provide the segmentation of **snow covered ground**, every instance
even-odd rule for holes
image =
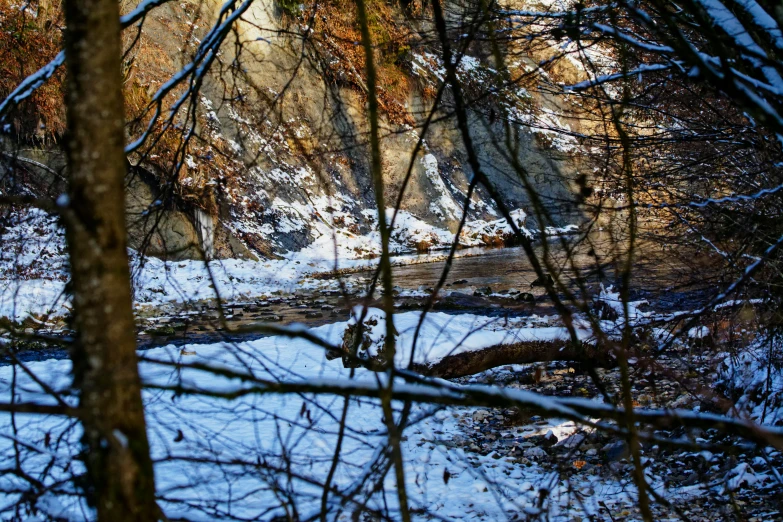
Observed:
[[[169,517],[211,521],[219,516],[264,520],[294,510],[301,519],[320,511],[323,482],[332,464],[345,400],[337,396],[301,394],[277,395],[252,391],[253,383],[197,368],[202,365],[225,369],[271,383],[376,382],[377,375],[362,369],[345,370],[339,360],[326,361],[323,349],[301,339],[269,337],[245,343],[171,346],[144,351],[141,374],[148,387],[144,395],[158,489]],[[470,410],[419,405],[413,408],[402,446],[406,465],[406,486],[417,518],[502,520],[508,517],[547,514],[551,520],[568,520],[597,514],[602,504],[621,507],[633,505],[633,485],[584,472],[567,480],[540,466],[532,448],[526,464],[499,455],[470,452],[459,443],[465,430],[472,430]],[[63,418],[4,414],[0,416],[0,466],[13,468],[16,451],[20,453],[22,469],[51,489],[36,504],[42,512],[69,520],[83,520],[85,507],[74,493],[68,478],[82,471],[75,459],[78,449],[79,425]],[[352,486],[369,497],[368,508],[396,512],[396,487],[392,472],[383,480],[380,493],[359,479],[371,473],[386,441],[381,408],[375,399],[350,399],[340,459],[332,484],[343,491]],[[440,354],[459,345],[475,349],[518,337],[522,330],[503,327],[496,319],[470,315],[430,314],[420,339],[421,353]],[[0,393],[7,402],[13,392],[16,400],[53,402],[31,378],[17,367],[0,367]],[[28,364],[28,370],[60,392],[69,402],[70,361],[48,360]],[[418,311],[395,315],[402,354],[409,353]],[[562,441],[577,429],[572,422],[550,419],[528,427],[528,434],[552,432]],[[314,328],[310,332],[333,344],[339,344],[346,322]],[[698,487],[680,491],[665,491],[662,477],[649,476],[656,490],[669,498],[684,498],[703,493]],[[0,491],[11,491],[28,486],[20,476],[5,473],[0,479]],[[333,515],[341,506],[341,497],[332,494],[326,505]],[[15,495],[6,494],[0,506],[16,501]],[[179,386],[199,393],[176,392],[173,388]]]

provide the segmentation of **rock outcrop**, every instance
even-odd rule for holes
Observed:
[[[149,139],[128,156],[133,167],[150,175],[139,178],[131,174],[127,187],[132,246],[152,255],[174,258],[272,257],[308,246],[325,237],[349,240],[372,234],[377,216],[367,160],[367,116],[361,52],[334,36],[339,29],[353,35],[350,14],[329,2],[321,6],[315,26],[307,26],[305,12],[283,10],[275,0],[255,1],[220,46],[220,58],[198,79],[198,91],[187,96],[188,115],[163,116],[152,126],[147,125],[153,113],[145,108],[160,100],[165,110],[183,94],[157,95],[161,86],[205,49],[207,32],[219,17],[220,1],[167,3],[155,8],[145,19],[127,74],[129,112],[138,116],[128,122],[129,142],[150,131]],[[437,44],[420,37],[428,32],[385,4],[377,15],[400,55],[393,62],[381,61],[381,79],[396,78],[396,85],[381,83],[383,169],[387,207],[399,206],[419,222],[453,234],[462,214],[472,173],[451,109],[452,100],[448,89],[425,134],[422,126],[433,107],[433,95],[442,81],[442,66],[437,55]],[[466,54],[457,69],[466,91],[482,101],[470,104],[471,134],[480,160],[509,209],[526,209],[531,201],[505,147],[512,139],[515,162],[523,166],[526,182],[533,183],[540,194],[552,200],[567,199],[572,179],[584,162],[579,141],[567,132],[576,120],[565,117],[562,102],[549,95],[516,86],[505,92],[482,97],[494,71],[489,62]],[[501,217],[487,192],[479,187],[472,195],[470,220],[496,221]],[[552,209],[555,226],[575,221],[579,218],[567,209]],[[476,237],[484,245],[504,244],[510,235],[487,233]],[[433,247],[433,240],[411,236],[405,247],[421,251]],[[534,67],[538,56],[527,56],[516,67]],[[356,255],[375,255],[358,244]],[[203,225],[211,219],[215,228],[209,235]],[[539,226],[530,211],[530,226]],[[481,46],[469,50],[482,56]],[[577,73],[562,71],[563,78]]]

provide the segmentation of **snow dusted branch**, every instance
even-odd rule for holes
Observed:
[[[49,199],[25,195],[0,195],[0,206],[8,205],[29,206],[35,207],[50,212],[55,212],[59,211],[59,207],[54,202]]]
[[[632,205],[622,205],[615,207],[615,210],[625,210],[631,208],[658,209],[682,209],[686,208],[703,209],[708,207],[730,203],[751,202],[773,195],[783,191],[783,183],[773,187],[761,189],[751,194],[732,194],[717,198],[709,198],[699,201],[691,201],[680,203],[642,203],[636,202]]]
[[[53,60],[43,67],[23,80],[0,104],[0,122],[2,122],[9,110],[23,101],[53,76],[59,67],[65,63],[65,51],[60,51]]]
[[[654,64],[650,65],[643,65],[635,69],[626,72],[622,72],[601,76],[597,78],[581,82],[564,87],[566,91],[579,91],[594,87],[603,84],[613,82],[619,80],[636,77],[646,73],[662,71],[671,69],[673,65],[665,64]]]
[[[635,422],[650,429],[668,429],[679,427],[708,429],[717,428],[726,433],[739,436],[757,443],[783,449],[783,428],[762,427],[750,421],[722,415],[673,409],[635,409],[629,413],[622,408],[588,399],[551,397],[524,390],[485,385],[460,385],[441,379],[424,377],[413,372],[397,370],[396,374],[410,382],[394,384],[393,395],[395,400],[430,404],[495,407],[520,407],[533,410],[543,415],[567,419],[592,426],[597,418],[625,424],[628,414],[633,416]],[[348,397],[380,398],[388,389],[383,376],[376,380],[312,379],[305,381],[277,381],[260,378],[253,374],[202,363],[190,363],[144,358],[144,362],[152,364],[210,373],[239,381],[236,385],[220,385],[214,389],[196,385],[194,379],[187,379],[187,384],[181,381],[175,384],[152,382],[146,382],[145,387],[149,389],[170,391],[180,395],[202,395],[230,400],[253,395],[276,394],[324,394]]]
[[[132,152],[140,148],[147,140],[151,134],[162,113],[163,98],[183,81],[189,80],[187,89],[173,104],[164,125],[164,131],[174,124],[174,119],[176,115],[188,99],[197,94],[203,79],[218,55],[219,49],[236,21],[249,9],[254,0],[245,0],[237,6],[238,0],[228,0],[222,5],[218,18],[222,22],[216,23],[203,39],[199,45],[192,61],[186,65],[157,90],[149,104],[155,104],[155,111],[147,124],[146,130],[134,141],[126,146],[126,153]],[[188,132],[187,139],[192,135]],[[182,165],[178,165],[176,171]]]
[[[11,403],[0,403],[0,412],[7,413],[21,413],[30,414],[53,415],[73,417],[79,418],[78,409],[59,405],[50,405],[33,402],[13,402]]]

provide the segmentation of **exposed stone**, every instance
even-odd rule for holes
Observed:
[[[627,442],[623,440],[619,440],[608,444],[603,447],[601,451],[605,459],[609,461],[619,461],[628,457],[629,454]]]
[[[515,298],[516,301],[532,303],[536,302],[535,301],[535,297],[533,294],[526,292],[521,292],[516,295]]]
[[[491,415],[490,414],[487,410],[480,409],[473,412],[472,417],[475,422],[482,422]]]
[[[529,458],[537,458],[546,457],[547,453],[541,447],[536,446],[526,449],[523,454]]]

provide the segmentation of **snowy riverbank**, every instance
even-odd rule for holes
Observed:
[[[286,253],[281,259],[255,260],[228,259],[206,262],[198,260],[164,261],[157,258],[141,257],[134,251],[130,251],[135,304],[155,307],[164,304],[215,299],[216,295],[227,301],[238,301],[303,290],[335,290],[340,288],[340,283],[323,275],[376,268],[380,249],[377,231],[364,236],[324,233],[310,245],[297,252]],[[69,308],[64,292],[68,274],[68,265],[63,236],[54,218],[38,210],[31,210],[5,231],[3,239],[8,248],[0,255],[0,316],[20,321],[30,316],[66,316]],[[423,223],[406,212],[400,212],[395,222],[395,231],[391,247],[394,266],[433,262],[445,259],[445,250],[454,239],[454,234]],[[492,222],[471,222],[461,237],[462,248],[455,253],[458,257],[479,255],[485,250],[481,246],[510,235],[511,229],[503,219]],[[532,237],[538,233],[524,229],[524,212],[516,211],[512,214],[522,229]],[[546,230],[549,236],[576,232],[576,226]],[[432,252],[416,254],[415,246],[426,242]]]
[[[274,336],[236,345],[222,343],[159,348],[143,352],[142,377],[148,387],[144,395],[159,494],[168,517],[207,520],[219,514],[248,519],[268,519],[294,509],[302,519],[321,510],[322,484],[332,464],[345,401],[336,395],[269,394],[260,383],[286,383],[373,386],[377,376],[363,369],[348,370],[338,361],[326,361],[323,349],[303,340]],[[411,412],[412,425],[405,433],[402,448],[406,464],[406,485],[417,519],[503,519],[517,515],[548,516],[550,520],[574,520],[598,515],[607,511],[632,514],[635,490],[618,458],[617,466],[602,468],[590,455],[568,445],[590,434],[569,420],[532,418],[521,424],[492,429],[492,449],[484,451],[471,442],[497,415],[483,409],[418,405]],[[41,512],[68,520],[83,520],[83,507],[67,480],[82,469],[77,460],[79,426],[53,416],[16,415],[14,431],[6,414],[0,416],[3,433],[12,434],[0,440],[0,456],[4,466],[12,466],[15,452],[22,452],[25,469],[40,474],[42,482],[52,488],[36,503]],[[378,400],[355,398],[349,402],[340,460],[332,482],[334,488],[344,491],[368,475],[372,481],[373,464],[384,461],[382,449],[387,441]],[[429,315],[419,341],[424,353],[438,353],[462,345],[474,348],[516,337],[521,332],[519,325],[506,326],[496,319],[477,316]],[[71,368],[68,359],[31,362],[27,369],[69,399]],[[648,478],[656,492],[677,503],[725,488],[702,486],[670,487],[665,470],[651,465]],[[1,394],[15,393],[19,400],[52,403],[52,399],[27,374],[19,373],[12,391],[11,366],[0,368]],[[367,509],[397,509],[393,473],[380,481],[380,491],[366,490]],[[411,312],[395,316],[403,353],[409,350],[419,313]],[[567,472],[551,468],[547,451],[540,449],[541,440],[557,441],[551,450],[567,451],[576,464]],[[725,476],[737,478],[735,488],[766,485],[770,475],[746,468],[741,478],[730,470]],[[338,344],[347,323],[341,322],[309,330],[330,344]],[[345,508],[339,495],[330,496],[326,505],[331,514]],[[8,474],[1,479],[3,491],[12,491],[21,478]],[[249,376],[243,380],[231,377],[232,373]],[[285,496],[280,496],[281,484],[285,484]],[[506,373],[524,369],[508,367]]]

